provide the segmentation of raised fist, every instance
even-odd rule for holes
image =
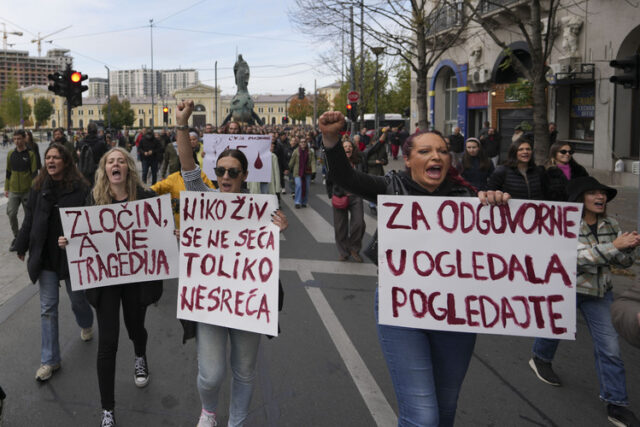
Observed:
[[[345,123],[345,119],[342,113],[337,111],[328,111],[321,115],[318,121],[319,128],[323,136],[324,145],[329,148],[335,145],[340,139],[340,132],[344,127]]]
[[[188,120],[192,113],[194,109],[194,104],[193,100],[189,100],[185,101],[182,101],[177,104],[176,113],[176,124],[180,126],[188,125]]]

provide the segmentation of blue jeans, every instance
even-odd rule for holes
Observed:
[[[398,426],[453,426],[459,393],[471,359],[477,334],[426,330],[383,325],[377,324],[379,341],[391,376],[399,408]],[[375,314],[378,321],[378,293],[376,289],[375,302]]]
[[[209,412],[217,412],[219,390],[225,376],[226,366],[226,346],[228,337],[231,343],[230,361],[232,374],[230,405],[228,427],[242,426],[248,414],[254,384],[253,383],[256,373],[255,367],[261,334],[202,323],[198,323],[196,334],[198,361],[198,369],[197,386],[201,399],[202,407]]]
[[[151,169],[151,173],[152,177],[151,185],[155,184],[157,180],[158,170],[158,161],[155,157],[151,156],[152,157],[142,157],[141,164],[142,162],[142,179],[145,184],[147,183],[147,177],[149,169]]]
[[[56,272],[43,270],[40,275],[38,280],[40,293],[41,317],[41,364],[55,365],[61,362],[59,342],[58,315],[59,293],[59,278]],[[65,280],[66,289],[70,299],[73,312],[75,316],[77,324],[82,328],[88,328],[92,326],[93,322],[93,313],[83,291],[72,291],[69,278]]]
[[[306,174],[302,177],[298,176],[295,177],[295,204],[301,204],[305,205],[308,204],[308,199],[310,188],[310,175]],[[302,192],[303,188],[302,189],[303,184],[305,187],[305,193],[303,198]]]
[[[600,385],[599,398],[605,402],[623,406],[628,406],[628,396],[626,390],[625,370],[620,351],[618,337],[611,320],[610,307],[613,301],[612,291],[607,291],[603,298],[593,297],[577,293],[577,306],[585,319],[593,341],[596,372]],[[533,347],[533,355],[547,362],[552,361],[559,344],[559,340],[543,338],[536,338]]]

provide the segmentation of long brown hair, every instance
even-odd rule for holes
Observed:
[[[65,189],[72,189],[75,183],[80,183],[85,185],[88,187],[90,184],[80,172],[74,162],[72,155],[64,145],[54,142],[47,148],[44,154],[45,160],[48,152],[53,149],[58,150],[59,154],[62,158],[64,167],[63,172],[62,184]],[[49,174],[46,165],[46,160],[45,161],[39,173],[34,180],[33,187],[37,192],[53,180]]]

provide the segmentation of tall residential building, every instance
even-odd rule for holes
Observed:
[[[48,85],[48,80],[47,75],[64,69],[67,63],[72,64],[73,58],[66,55],[69,51],[65,49],[52,49],[47,52],[46,56],[42,57],[31,57],[27,51],[7,50],[0,50],[0,92],[4,90],[8,82],[12,80],[16,80],[19,88],[34,85]]]
[[[188,88],[198,83],[198,72],[193,69],[183,70],[179,69],[169,70],[156,70],[152,71],[145,68],[133,70],[124,70],[110,71],[110,94],[118,96],[122,98],[143,97],[147,97],[152,95],[152,88],[154,88],[153,95],[160,97],[170,97],[173,91]]]
[[[108,94],[108,79],[104,78],[88,78],[88,98],[106,99]]]
[[[161,76],[161,90],[160,95],[166,97],[171,96],[174,91],[188,88],[198,84],[198,72],[193,69],[174,69],[172,70],[160,70],[159,72]]]

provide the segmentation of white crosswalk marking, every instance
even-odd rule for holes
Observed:
[[[291,210],[296,217],[302,222],[307,230],[318,243],[335,243],[334,232],[333,225],[328,222],[317,212],[311,207],[300,209],[295,209],[295,204],[292,198],[288,195],[284,195],[281,199]]]

